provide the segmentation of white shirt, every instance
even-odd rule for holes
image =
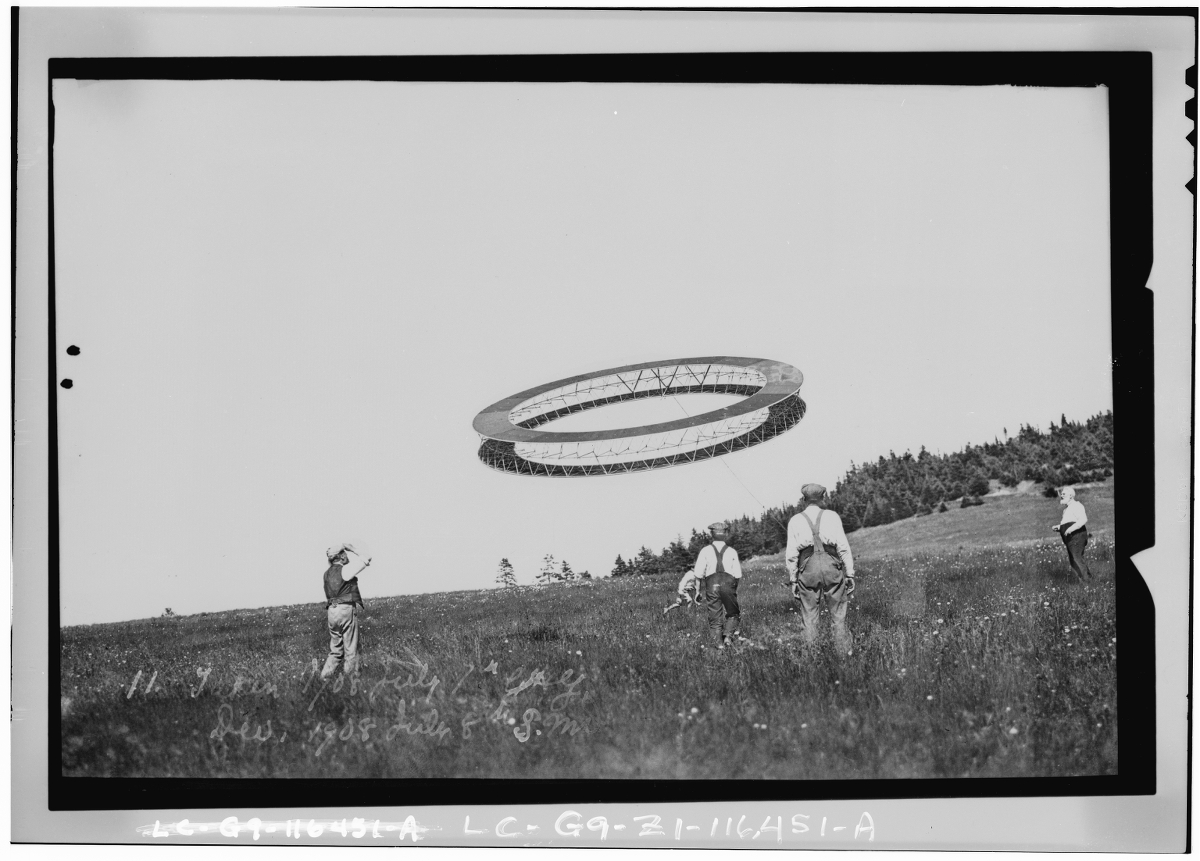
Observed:
[[[803,511],[816,525],[818,515],[821,515],[819,530],[822,543],[835,545],[844,564],[846,576],[854,578],[854,565],[851,550],[839,515],[834,511],[822,509],[814,504]],[[785,567],[790,579],[796,578],[800,551],[807,547],[812,547],[814,542],[812,530],[802,514],[796,514],[790,520],[788,526],[788,536],[785,557]]]
[[[354,550],[346,549],[348,561],[346,565],[342,566],[341,575],[343,582],[347,582],[355,577],[363,571],[367,566],[366,562]],[[350,574],[351,568],[357,559],[358,564]]]
[[[720,549],[727,546],[724,541],[716,541],[700,550],[692,573],[697,579],[702,579],[717,571],[717,554],[713,547]],[[725,572],[737,579],[741,578],[742,574],[739,558],[735,548],[730,547],[722,554],[722,561]]]
[[[1066,504],[1059,526],[1073,522],[1073,526],[1064,534],[1071,534],[1077,531],[1087,523],[1087,518],[1084,507],[1081,503],[1076,500],[1072,500]]]
[[[685,595],[689,586],[698,580],[694,571],[689,570],[684,574],[679,583],[677,591],[677,594],[681,595]]]

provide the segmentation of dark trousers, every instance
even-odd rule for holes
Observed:
[[[1066,547],[1071,567],[1081,579],[1092,577],[1090,570],[1084,557],[1084,553],[1088,539],[1086,526],[1062,538]]]
[[[718,643],[722,642],[724,638],[731,636],[740,629],[740,610],[737,598],[738,579],[727,573],[709,575],[705,582],[705,600],[708,611],[709,630],[714,632]]]

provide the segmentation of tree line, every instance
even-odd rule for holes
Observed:
[[[541,571],[536,576],[536,582],[541,585],[552,583],[583,579],[591,579],[592,575],[587,570],[575,571],[565,559],[558,563],[552,554],[548,554],[544,557]],[[501,558],[495,582],[502,587],[514,587],[518,585],[514,567],[507,558]]]
[[[915,516],[924,516],[947,511],[951,502],[963,507],[983,504],[981,497],[991,491],[994,481],[1002,487],[1014,487],[1024,480],[1043,483],[1045,496],[1056,496],[1058,487],[1101,480],[1113,474],[1113,419],[1111,409],[1080,422],[1069,422],[1064,415],[1045,432],[1023,424],[1014,437],[1003,430],[1004,438],[944,455],[931,453],[923,446],[915,456],[909,450],[898,456],[893,452],[874,463],[852,465],[830,495],[829,508],[839,513],[847,533]],[[743,559],[776,553],[786,548],[788,520],[804,507],[800,502],[769,508],[759,517],[744,516],[733,521],[729,542]],[[690,569],[700,549],[710,541],[706,532],[693,529],[686,543],[680,535],[657,555],[644,545],[629,561],[618,555],[611,576],[652,575]]]

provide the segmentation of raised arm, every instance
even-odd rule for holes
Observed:
[[[371,564],[371,559],[368,557],[364,559],[357,551],[347,546],[346,550],[348,554],[352,554],[358,560],[359,564],[357,568],[352,573],[348,573],[351,567],[349,564],[343,568],[343,580],[349,580],[355,577]]]

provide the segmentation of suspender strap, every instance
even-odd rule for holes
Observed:
[[[717,562],[716,574],[722,574],[726,573],[723,564],[723,556],[724,550],[728,549],[729,546],[727,542],[719,551],[715,546],[715,543],[710,545],[713,549],[716,556]]]
[[[819,530],[820,522],[825,509],[820,509],[815,523],[802,511],[801,514],[809,525],[813,535],[813,542],[814,553],[824,553],[826,552],[821,541]]]

